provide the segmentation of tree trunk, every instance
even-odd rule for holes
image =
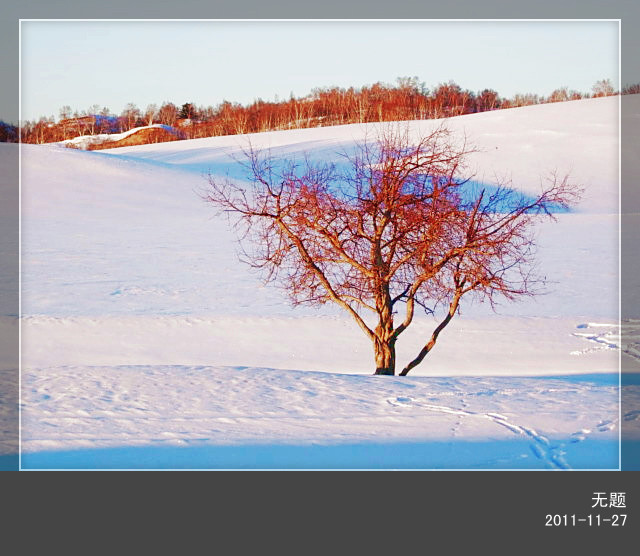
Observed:
[[[450,309],[445,318],[437,327],[434,331],[429,341],[422,349],[416,358],[409,363],[401,372],[399,376],[405,376],[416,366],[421,363],[426,356],[435,345],[440,332],[446,327],[455,314],[458,306],[462,291],[459,289],[454,296],[453,300],[450,305]]]
[[[376,307],[379,320],[375,332],[374,346],[376,367],[375,375],[395,375],[396,353],[395,344],[397,339],[393,337],[394,329],[392,307],[388,284],[383,283],[380,288],[380,294],[376,302]],[[379,255],[376,259],[377,263],[381,265],[381,258]]]
[[[395,375],[395,370],[396,359],[395,340],[385,342],[377,340],[374,345],[376,369],[375,374],[378,375]]]

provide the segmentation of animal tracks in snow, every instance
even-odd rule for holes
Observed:
[[[75,366],[25,369],[22,374],[22,441],[25,454],[45,450],[63,450],[137,445],[197,443],[205,437],[209,446],[254,445],[304,445],[314,441],[341,451],[340,446],[382,446],[386,453],[395,453],[387,447],[395,445],[407,450],[407,459],[385,460],[389,466],[409,464],[431,468],[609,468],[617,467],[618,385],[607,376],[556,377],[418,377],[407,379],[247,367],[172,366],[130,365],[126,366]],[[640,412],[634,414],[628,409],[623,422],[640,422]]]
[[[630,319],[626,320],[623,320],[621,324],[621,338],[622,336],[621,346],[622,352],[631,357],[637,360],[640,360],[640,320],[634,319]]]
[[[637,360],[640,360],[640,320],[634,319],[628,319],[622,321],[620,325],[607,323],[582,323],[577,325],[576,328],[580,332],[573,332],[572,335],[579,338],[582,338],[590,343],[590,347],[579,350],[572,351],[571,355],[583,355],[598,351],[614,349],[619,349],[625,354]]]
[[[175,290],[171,290],[159,287],[147,287],[145,288],[137,286],[124,286],[122,287],[118,287],[109,294],[111,297],[128,296],[138,296],[142,295],[165,296],[176,298],[186,291],[185,289]]]
[[[572,351],[571,355],[582,355],[602,350],[617,349],[620,347],[620,327],[616,324],[587,323],[577,324],[576,328],[581,332],[573,332],[572,335],[586,340],[591,343],[590,347],[585,349]]]
[[[570,441],[572,443],[576,443],[584,441],[587,437],[587,435],[591,433],[593,431],[590,429],[580,429],[582,430],[572,433]]]
[[[398,397],[394,398],[391,398],[387,400],[388,403],[394,406],[410,406],[413,399],[409,397]]]
[[[640,410],[634,410],[626,413],[623,417],[624,421],[634,421],[640,418]]]
[[[567,453],[565,449],[567,444],[576,444],[584,441],[593,433],[594,429],[598,432],[603,433],[613,430],[616,426],[616,420],[602,420],[597,423],[594,428],[583,428],[571,434],[567,442],[552,442],[545,436],[533,428],[511,422],[507,416],[493,412],[479,412],[442,405],[438,405],[422,402],[416,399],[408,397],[387,398],[388,403],[397,407],[418,407],[428,411],[462,416],[463,417],[487,419],[516,435],[527,438],[530,442],[530,449],[534,456],[539,459],[548,467],[554,469],[572,469],[566,458]],[[625,414],[625,420],[632,420],[640,417],[640,411]],[[454,434],[462,421],[458,421],[451,430]],[[461,398],[462,405],[466,406],[465,401]]]

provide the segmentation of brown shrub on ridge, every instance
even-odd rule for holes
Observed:
[[[131,134],[122,139],[115,141],[107,141],[103,143],[91,144],[86,148],[89,150],[98,150],[129,146],[135,146],[144,144],[166,142],[179,140],[184,138],[183,134],[177,130],[169,130],[165,128],[156,127],[144,129]]]

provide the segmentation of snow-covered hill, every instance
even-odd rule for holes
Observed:
[[[127,139],[131,140],[131,144],[136,144],[135,136],[141,136],[156,133],[165,140],[172,140],[180,137],[180,132],[171,126],[160,124],[151,124],[151,125],[133,128],[124,132],[116,133],[104,133],[92,135],[83,135],[61,141],[57,145],[84,150],[102,149],[112,143],[114,147],[117,143],[122,143]],[[141,139],[137,144],[143,143]],[[156,137],[154,142],[159,141]]]
[[[333,307],[291,309],[283,292],[269,285],[236,260],[236,233],[202,199],[207,172],[239,176],[236,159],[249,142],[276,155],[339,158],[339,153],[374,132],[375,123],[174,142],[89,152],[46,146],[22,146],[22,258],[23,466],[137,467],[137,453],[149,467],[166,467],[179,459],[182,467],[271,467],[269,453],[283,467],[369,467],[354,445],[371,454],[371,467],[403,467],[401,459],[382,457],[396,446],[411,467],[617,467],[618,388],[617,381],[619,346],[630,358],[638,355],[633,345],[620,346],[618,325],[618,96],[506,110],[454,118],[447,123],[481,149],[471,161],[481,182],[509,176],[516,188],[532,192],[547,171],[567,171],[587,189],[579,209],[539,228],[539,269],[548,279],[547,294],[500,308],[497,316],[485,305],[466,306],[442,335],[434,352],[405,379],[374,377],[370,345],[355,324]],[[397,347],[400,365],[414,355],[435,321],[423,316]],[[153,452],[154,446],[192,446],[192,452]],[[440,122],[410,122],[415,134]],[[244,456],[228,456],[234,445]]]

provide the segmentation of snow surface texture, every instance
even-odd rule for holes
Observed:
[[[89,152],[54,147],[22,145],[22,467],[141,468],[618,468],[618,354],[638,361],[638,342],[622,345],[618,323],[618,96],[492,112],[450,119],[449,127],[465,134],[481,150],[471,160],[479,182],[510,177],[514,187],[534,193],[543,174],[567,171],[587,189],[578,210],[539,227],[539,272],[548,278],[547,294],[500,307],[497,316],[485,304],[467,305],[443,333],[433,353],[406,378],[374,377],[371,348],[359,329],[335,307],[291,309],[285,294],[237,261],[235,232],[202,199],[208,173],[240,177],[236,159],[249,144],[279,155],[340,160],[340,153],[375,132],[375,124],[355,125],[192,140]],[[435,324],[425,315],[414,323],[397,346],[400,365],[413,357]],[[439,121],[410,122],[415,133],[434,127]],[[640,322],[627,321],[628,330],[640,330]]]
[[[139,467],[138,454],[147,460],[149,452],[156,456],[142,466],[232,467],[373,468],[385,467],[410,468],[610,468],[617,468],[617,376],[603,375],[558,378],[448,377],[411,379],[238,367],[136,366],[121,365],[105,367],[60,367],[28,372],[23,378],[23,401],[29,409],[23,413],[23,440],[30,448],[21,458],[26,467],[64,463],[69,454],[84,454],[81,466],[105,466],[119,462],[131,467]],[[49,454],[43,451],[63,448],[64,454]],[[122,446],[129,447],[127,458],[122,459]],[[67,464],[77,465],[72,456]]]

